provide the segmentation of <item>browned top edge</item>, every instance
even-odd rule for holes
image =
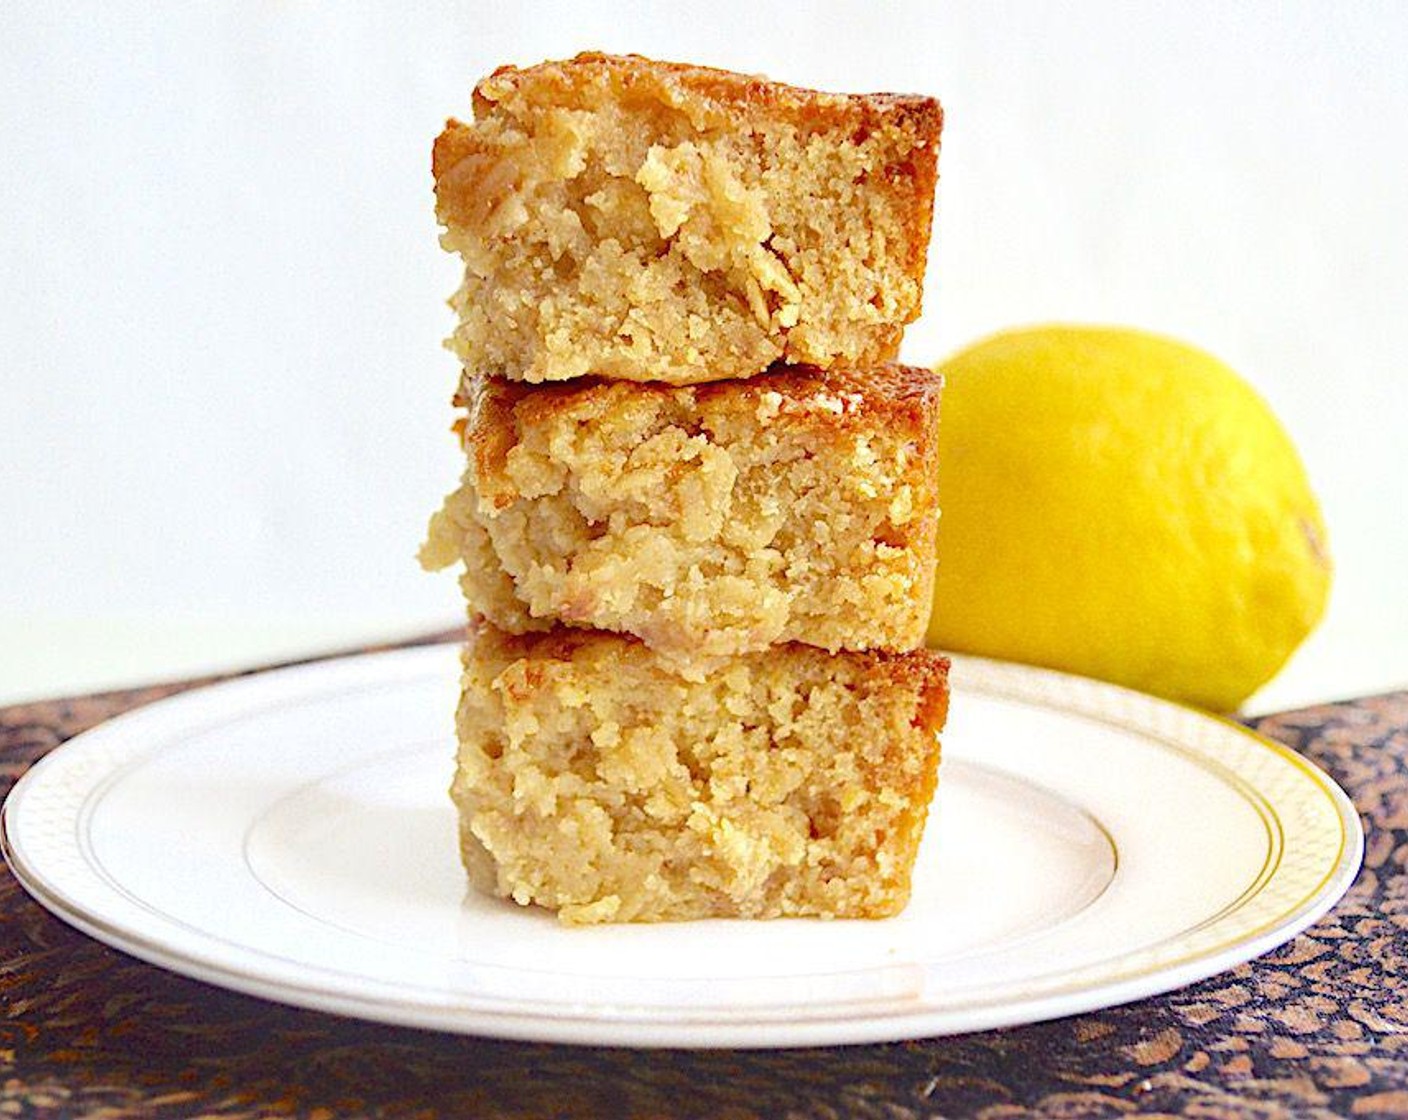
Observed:
[[[920,135],[937,140],[944,120],[939,101],[927,95],[883,92],[859,94],[826,92],[788,84],[763,77],[694,64],[655,60],[637,54],[617,55],[588,50],[566,60],[549,60],[529,67],[502,66],[477,84],[473,95],[477,114],[532,83],[563,90],[585,81],[606,81],[624,94],[649,96],[672,102],[687,96],[704,99],[712,109],[728,109],[732,115],[743,109],[805,116],[820,124],[869,115],[912,119]]]
[[[785,642],[754,653],[742,655],[743,659],[779,656],[801,656],[850,662],[869,678],[916,691],[921,694],[922,715],[929,716],[937,707],[940,724],[947,704],[947,686],[950,661],[946,656],[926,648],[899,651],[881,650],[843,650],[832,653],[800,642]],[[613,644],[624,648],[648,649],[635,635],[575,628],[557,625],[547,630],[513,635],[502,631],[482,619],[474,619],[469,628],[470,644],[483,640],[498,657],[551,661],[570,660],[578,650],[594,645]],[[662,672],[670,671],[662,662]]]
[[[891,364],[860,369],[821,370],[802,366],[775,366],[754,378],[676,386],[659,382],[628,382],[589,378],[537,386],[465,372],[453,402],[466,410],[465,420],[457,426],[462,448],[472,463],[483,496],[502,507],[514,500],[515,488],[499,486],[509,452],[527,430],[546,423],[559,413],[595,416],[622,399],[658,396],[665,411],[681,410],[687,415],[723,405],[761,414],[759,424],[790,425],[819,437],[883,431],[913,442],[915,455],[911,481],[919,488],[916,499],[928,507],[936,481],[930,468],[936,446],[943,376],[937,370]],[[769,392],[777,396],[775,412],[764,405]]]
[[[919,195],[932,195],[936,179],[936,158],[945,115],[938,100],[925,95],[889,93],[851,94],[817,91],[740,73],[689,64],[657,61],[640,56],[584,52],[569,60],[547,61],[530,67],[502,66],[477,84],[473,95],[474,115],[480,119],[517,93],[536,86],[546,95],[564,99],[573,89],[592,82],[607,84],[618,97],[654,101],[690,111],[699,127],[734,127],[747,114],[777,115],[814,128],[841,127],[861,133],[888,123],[911,129],[915,138],[914,157],[905,171]],[[431,169],[437,182],[476,148],[473,126],[451,117],[434,143]]]
[[[839,412],[811,414],[839,426],[859,417],[887,416],[896,419],[921,420],[935,411],[944,380],[940,371],[893,362],[864,368],[841,367],[827,370],[809,366],[776,364],[755,377],[677,385],[661,382],[629,382],[590,377],[555,384],[531,385],[465,371],[453,402],[472,411],[471,428],[490,418],[496,422],[526,403],[531,413],[542,414],[573,407],[597,397],[610,394],[654,395],[697,404],[721,397],[735,397],[751,405],[770,392],[785,402],[799,403],[822,398],[836,398],[842,407]]]

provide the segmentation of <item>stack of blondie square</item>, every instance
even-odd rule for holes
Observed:
[[[421,561],[434,568],[460,563],[469,614],[454,786],[464,864],[478,889],[556,911],[566,923],[778,916],[881,917],[903,908],[935,780],[948,697],[946,660],[922,648],[936,559],[938,375],[892,364],[905,326],[919,313],[943,113],[935,100],[914,96],[822,94],[723,71],[594,54],[491,75],[474,90],[474,123],[449,122],[433,148],[441,240],[466,266],[451,347],[463,362],[456,428],[468,462],[462,481],[433,519]]]

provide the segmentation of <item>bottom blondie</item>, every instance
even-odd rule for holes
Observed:
[[[717,917],[887,917],[908,901],[911,872],[935,783],[948,696],[946,659],[928,651],[830,653],[796,643],[738,657],[702,681],[686,680],[636,639],[578,629],[510,637],[482,623],[471,628],[457,723],[460,743],[452,795],[459,811],[462,855],[472,883],[485,892],[552,909],[567,923],[654,921]]]

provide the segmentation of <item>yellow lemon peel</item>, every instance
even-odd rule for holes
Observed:
[[[1331,577],[1325,526],[1296,449],[1266,403],[1226,365],[1192,346],[1132,329],[1053,326],[1010,331],[975,344],[941,365],[946,381],[940,437],[941,490],[940,561],[928,641],[932,646],[1063,669],[1215,710],[1233,710],[1276,673],[1324,613]]]

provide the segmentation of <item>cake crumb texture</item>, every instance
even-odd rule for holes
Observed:
[[[521,633],[559,623],[634,634],[685,671],[778,642],[799,641],[829,649],[904,649],[922,645],[932,594],[938,516],[935,455],[941,379],[930,371],[885,365],[861,372],[780,367],[755,379],[690,386],[595,381],[529,389],[482,377],[467,379],[462,399],[469,409],[461,434],[470,461],[462,482],[433,520],[422,557],[430,567],[463,562],[462,586],[472,608],[506,631]]]
[[[481,373],[536,383],[589,375],[677,383],[752,376],[775,362],[866,365],[895,357],[904,326],[918,316],[931,222],[942,111],[937,101],[917,95],[828,95],[720,70],[585,53],[571,60],[497,71],[474,90],[474,123],[450,120],[434,145],[433,168],[443,246],[464,258],[464,283],[451,301],[459,320],[449,344],[467,366]]]
[[[737,659],[705,681],[689,681],[670,672],[646,646],[632,639],[575,630],[511,637],[482,624],[473,628],[464,656],[463,697],[457,714],[460,745],[452,796],[459,810],[463,859],[474,886],[488,893],[556,910],[564,923],[802,916],[878,918],[896,914],[908,900],[912,867],[935,783],[947,697],[947,661],[933,652],[835,654],[793,644]]]

